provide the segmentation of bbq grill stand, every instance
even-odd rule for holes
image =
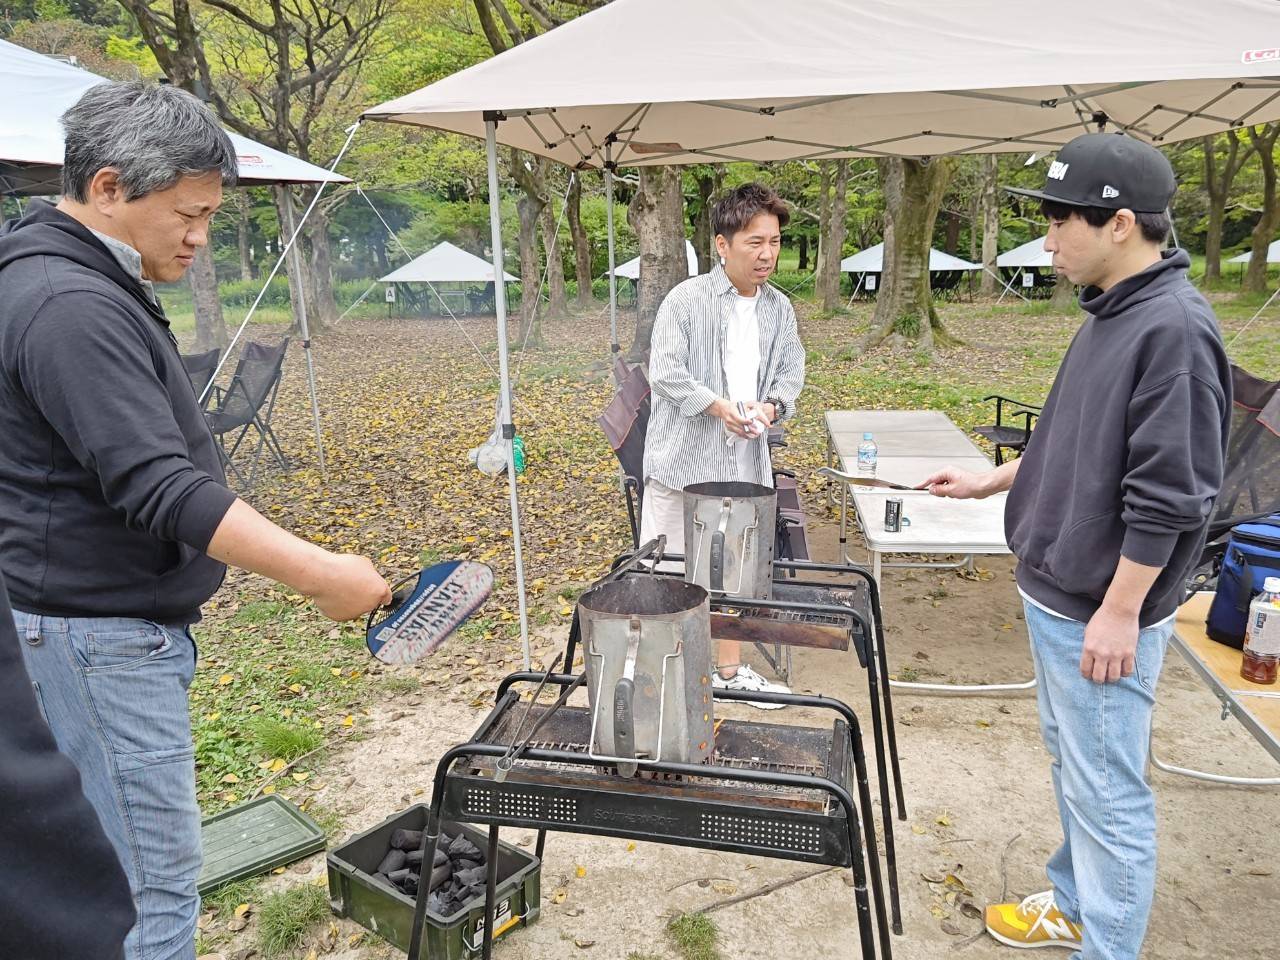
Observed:
[[[856,565],[774,560],[774,599],[715,597],[712,602],[713,611],[733,610],[743,614],[742,624],[769,622],[782,626],[831,626],[842,623],[848,646],[853,648],[861,665],[866,669],[883,825],[893,932],[902,933],[901,912],[889,785],[890,768],[899,820],[907,820],[890,687],[883,680],[888,674],[878,585],[870,572]],[[576,612],[569,633],[565,662],[572,666],[581,634]],[[847,582],[836,583],[797,579],[797,574],[836,574],[856,581],[852,589]],[[634,570],[619,575],[684,577],[680,572]],[[838,602],[837,594],[850,594],[851,603]],[[684,562],[680,555],[664,554],[664,558]],[[627,554],[614,561],[615,570],[626,560]]]
[[[521,707],[519,685],[546,680],[564,689],[578,679],[572,675],[525,672],[508,675],[498,689],[497,705],[470,741],[447,751],[436,766],[430,810],[422,844],[423,863],[432,863],[444,820],[490,824],[489,848],[494,851],[501,825],[537,829],[537,854],[541,859],[548,830],[630,838],[851,868],[862,960],[891,960],[892,955],[860,727],[852,708],[832,698],[718,690],[713,695],[718,701],[767,702],[834,711],[833,731],[746,721],[724,721],[725,750],[712,765],[637,759],[641,775],[621,778],[614,767],[589,757],[591,710],[564,706],[548,724],[543,746],[529,744],[504,779],[494,778],[498,760],[509,752],[505,738]],[[482,957],[491,957],[497,858],[490,853]],[[429,889],[419,890],[408,958],[417,960]],[[793,761],[822,759],[821,763],[789,762],[785,756],[769,757],[771,738],[795,745]],[[856,803],[849,785],[851,761],[859,799]],[[873,923],[879,936],[880,952],[876,952]]]

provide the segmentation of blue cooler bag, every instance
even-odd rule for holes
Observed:
[[[1249,602],[1262,591],[1264,579],[1269,576],[1280,576],[1280,512],[1256,521],[1239,524],[1232,529],[1220,570],[1217,589],[1207,618],[1207,633],[1214,640],[1237,649],[1243,646]]]

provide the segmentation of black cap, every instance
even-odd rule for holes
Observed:
[[[1176,188],[1173,170],[1169,161],[1159,150],[1130,136],[1116,133],[1092,133],[1077,137],[1062,147],[1049,168],[1044,190],[1034,190],[1006,187],[1006,192],[1073,206],[1118,209],[1126,208],[1138,213],[1160,213],[1166,210]]]

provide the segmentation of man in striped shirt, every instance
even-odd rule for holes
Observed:
[[[782,230],[789,220],[789,209],[774,190],[757,183],[748,183],[722,197],[711,213],[720,265],[675,287],[662,302],[654,325],[649,372],[653,398],[645,452],[645,481],[641,542],[665,533],[670,551],[684,554],[682,489],[691,484],[716,481],[743,481],[773,486],[766,431],[773,424],[792,417],[803,384],[805,355],[798,336],[795,313],[787,297],[767,283],[777,266]],[[729,689],[788,692],[785,687],[767,681],[742,661],[739,642],[719,642],[714,685]],[[754,704],[765,709],[781,705]]]

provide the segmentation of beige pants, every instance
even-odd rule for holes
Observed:
[[[666,552],[680,555],[684,555],[684,534],[683,493],[651,479],[645,483],[639,540],[642,545],[661,535],[666,535]],[[659,565],[659,570],[683,573],[683,564],[679,562],[665,562]]]

